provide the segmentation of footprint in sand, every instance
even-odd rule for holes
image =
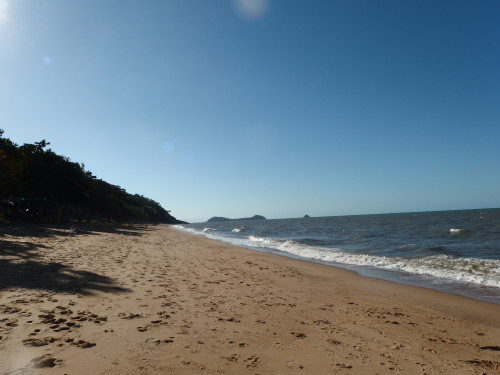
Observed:
[[[231,356],[221,357],[223,358],[230,362],[234,362],[234,363],[238,361],[239,357],[239,355],[237,354],[232,354]]]
[[[332,344],[335,345],[339,345],[343,343],[337,340],[332,339],[328,339],[327,342]]]
[[[128,315],[125,313],[119,313],[118,316],[122,319],[130,319],[141,318],[144,317],[140,314],[130,313]]]
[[[12,314],[20,312],[22,310],[18,307],[6,305],[0,305],[0,313],[7,314]]]
[[[304,367],[304,366],[299,364],[296,362],[292,361],[288,361],[286,364],[286,366],[290,369],[294,369],[298,368],[299,369],[303,369]]]
[[[22,340],[23,345],[27,346],[38,347],[47,345],[56,341],[60,339],[53,337],[47,337],[45,338],[40,338],[42,339],[34,338],[30,338]]]
[[[74,340],[70,341],[72,345],[74,345],[80,348],[89,348],[97,345],[95,344],[97,343],[89,342],[84,340],[80,340],[76,341],[77,340]]]
[[[34,368],[38,368],[55,367],[56,365],[61,363],[63,361],[53,358],[50,354],[46,354],[32,359],[28,366],[29,367]]]
[[[485,350],[487,350],[500,351],[500,346],[481,346],[480,349]]]
[[[243,362],[246,363],[246,367],[250,367],[253,368],[257,366],[257,365],[260,361],[259,357],[253,356],[251,356],[244,360]]]

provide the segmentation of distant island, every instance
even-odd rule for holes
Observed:
[[[231,221],[250,220],[265,220],[267,219],[263,216],[259,215],[254,215],[254,216],[247,218],[243,218],[233,219],[222,217],[213,217],[206,221],[208,222],[212,222]]]

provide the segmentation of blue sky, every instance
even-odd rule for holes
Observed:
[[[500,207],[500,3],[496,1],[408,1],[199,0],[133,1],[126,0],[0,0],[0,125],[6,136],[19,144],[47,139],[53,150],[79,162],[102,179],[158,201],[177,218],[194,222],[216,216],[239,217],[259,214],[271,218],[474,208]]]

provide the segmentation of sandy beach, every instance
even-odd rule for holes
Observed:
[[[500,374],[500,306],[463,297],[362,277],[348,271],[235,247],[178,231],[166,225],[109,229],[89,228],[90,233],[73,234],[65,227],[11,224],[0,226],[0,374],[380,374]]]

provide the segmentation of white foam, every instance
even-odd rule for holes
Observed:
[[[280,240],[255,236],[250,236],[246,238],[232,238],[223,236],[210,231],[203,234],[207,237],[238,246],[276,250],[302,258],[329,263],[337,263],[358,266],[368,266],[386,270],[404,272],[412,274],[429,276],[463,282],[500,288],[500,260],[481,259],[475,258],[457,258],[442,254],[438,255],[426,256],[412,258],[390,257],[361,254],[355,254],[339,248],[328,248],[305,245],[291,240]],[[186,231],[201,233],[184,227]]]
[[[193,234],[202,235],[203,235],[205,231],[203,230],[204,231],[197,230],[193,228],[187,228],[182,225],[173,225],[172,228],[173,228]],[[206,227],[205,229],[207,229]]]
[[[246,230],[247,228],[243,226],[243,227],[234,228],[232,231],[233,232],[238,233]]]
[[[452,233],[460,233],[469,232],[469,230],[460,228],[451,228],[449,231]]]
[[[301,257],[319,260],[326,262],[330,262],[361,266],[369,266],[394,271],[400,271],[420,275],[424,275],[487,286],[500,287],[500,260],[488,260],[473,258],[456,258],[445,255],[437,255],[413,258],[388,257],[358,254],[349,253],[340,249],[334,249],[316,248],[308,246],[303,246],[292,241],[288,241],[278,247],[278,249]]]

